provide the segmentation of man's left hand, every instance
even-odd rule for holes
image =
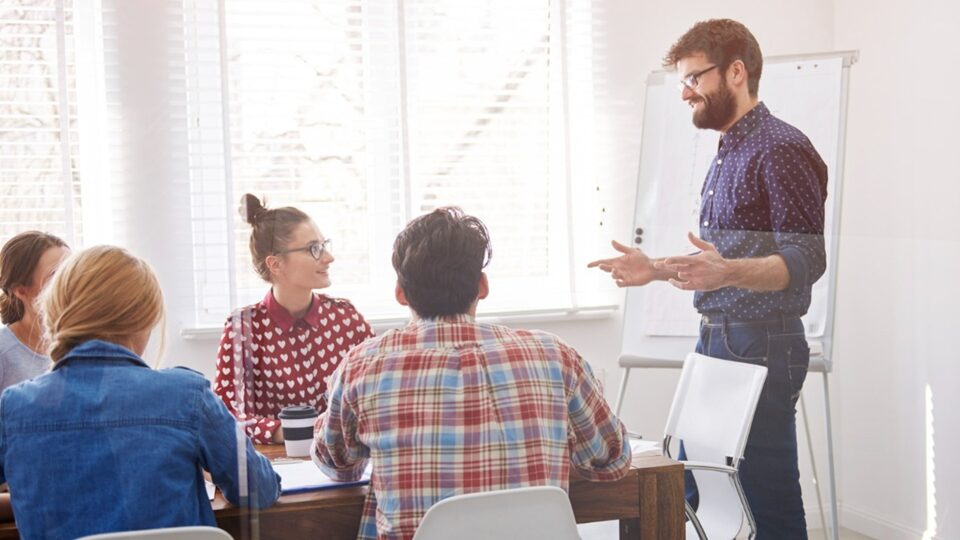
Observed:
[[[669,257],[655,263],[655,267],[672,271],[677,273],[677,279],[669,279],[670,283],[681,290],[691,290],[710,291],[729,286],[730,263],[721,256],[714,245],[701,239],[692,233],[688,233],[688,240],[701,251],[693,255]]]

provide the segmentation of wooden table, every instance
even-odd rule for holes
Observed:
[[[680,463],[658,456],[636,458],[628,476],[616,482],[591,482],[578,478],[571,478],[569,494],[576,521],[582,523],[611,520],[620,520],[620,539],[678,539],[684,537],[683,468]],[[262,540],[307,538],[355,540],[368,487],[352,487],[282,496],[274,506],[264,511],[252,512],[231,506],[218,494],[213,506],[219,526],[227,531],[237,540],[258,538]],[[271,458],[285,455],[282,446],[258,446],[258,450]],[[253,533],[258,528],[258,537]]]
[[[591,482],[578,478],[571,478],[569,495],[577,523],[620,520],[620,539],[670,540],[684,538],[683,466],[662,456],[636,458],[628,476],[616,482]],[[349,487],[281,496],[278,502],[269,509],[255,512],[234,507],[225,501],[219,493],[212,503],[218,524],[237,540],[297,539],[302,538],[355,540],[367,487]],[[18,538],[15,522],[0,523],[0,539]],[[257,446],[269,458],[284,456],[284,446]]]

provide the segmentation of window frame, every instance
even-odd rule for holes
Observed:
[[[551,230],[562,230],[564,234],[550,234],[551,251],[564,253],[557,259],[552,286],[545,290],[541,278],[506,280],[499,277],[492,280],[494,291],[509,290],[512,296],[523,296],[526,305],[506,305],[489,300],[481,303],[478,316],[503,322],[523,322],[605,317],[616,311],[619,301],[610,294],[598,293],[598,280],[589,275],[575,257],[591,251],[584,243],[596,241],[595,230],[576,226],[594,209],[573,208],[588,187],[573,178],[574,168],[583,171],[593,153],[579,145],[583,158],[572,156],[571,145],[589,142],[589,135],[574,137],[570,129],[591,127],[591,111],[572,122],[570,116],[571,109],[578,109],[592,97],[592,80],[581,81],[577,90],[579,101],[571,97],[571,78],[567,63],[570,44],[567,39],[566,18],[573,4],[590,6],[589,0],[551,0],[550,37],[551,55],[559,60],[551,75],[551,91],[556,93],[553,122],[561,128],[551,130],[551,163],[552,195]],[[182,336],[192,339],[218,333],[226,316],[235,309],[258,300],[269,289],[266,283],[250,286],[247,293],[238,287],[239,259],[237,254],[241,244],[232,236],[238,227],[237,201],[240,193],[234,189],[229,132],[230,128],[229,88],[223,83],[229,79],[224,32],[226,26],[222,2],[216,2],[220,66],[215,70],[220,80],[223,172],[225,179],[219,193],[204,192],[200,195],[220,199],[220,220],[226,222],[226,262],[220,269],[203,267],[197,253],[198,238],[211,233],[193,230],[193,313],[179,313],[179,329]],[[406,168],[394,190],[383,190],[381,206],[395,205],[398,192],[402,209],[394,216],[375,215],[370,230],[370,270],[377,287],[367,287],[366,296],[336,285],[322,292],[351,299],[375,326],[387,327],[410,316],[405,308],[392,302],[394,278],[389,261],[393,235],[414,215],[409,172]],[[219,297],[228,301],[212,307],[205,306],[208,287],[201,273],[222,273],[216,282],[227,284],[227,291]],[[400,113],[398,125],[401,169],[406,167],[406,115]],[[404,106],[403,62],[398,62],[401,87],[398,106]],[[580,50],[577,59],[579,69],[588,60],[590,53]],[[191,7],[208,0],[185,0],[185,19]],[[188,112],[188,122],[193,125],[196,116]],[[535,298],[530,293],[537,290],[546,292]],[[376,309],[369,309],[374,300],[379,301]],[[402,24],[397,24],[398,33],[402,33]],[[192,31],[185,27],[185,37]],[[404,2],[398,0],[398,11]]]

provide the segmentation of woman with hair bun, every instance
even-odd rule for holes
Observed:
[[[263,509],[274,503],[280,494],[279,479],[268,460],[255,451],[249,439],[238,437],[235,420],[201,374],[182,368],[152,370],[141,358],[153,329],[164,321],[163,298],[156,276],[146,263],[118,247],[98,246],[82,251],[65,261],[41,296],[41,311],[54,366],[50,373],[8,388],[0,398],[0,481],[8,481],[17,527],[22,538],[70,539],[105,532],[194,525],[217,526],[202,476],[206,469],[229,502]]]
[[[0,252],[0,319],[5,326],[0,329],[0,391],[19,382],[38,376],[47,371],[51,361],[46,355],[43,334],[35,304],[36,299],[57,268],[69,253],[69,249],[63,240],[53,235],[38,231],[26,231],[15,236],[6,242]]]
[[[325,238],[307,214],[293,207],[267,209],[255,195],[245,194],[240,202],[243,216],[252,229],[249,244],[255,270],[271,287],[262,301],[235,311],[226,321],[217,355],[217,370],[214,390],[239,420],[245,423],[248,435],[257,443],[280,443],[284,440],[277,415],[286,406],[310,406],[321,412],[326,410],[325,393],[328,379],[348,351],[372,335],[372,329],[349,301],[313,292],[331,286],[329,269],[334,260],[329,239]]]

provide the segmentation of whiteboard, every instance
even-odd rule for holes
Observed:
[[[691,110],[680,98],[678,74],[660,71],[648,77],[633,229],[643,228],[641,249],[653,258],[696,251],[687,240],[688,230],[697,234],[701,187],[717,148],[719,133],[712,130],[699,130],[691,123]],[[828,342],[832,328],[832,308],[837,262],[837,243],[842,181],[843,135],[845,131],[846,90],[847,70],[856,58],[855,53],[844,52],[798,57],[765,59],[759,97],[774,115],[801,130],[811,141],[829,168],[825,216],[825,239],[828,271],[813,286],[811,307],[803,319],[808,338]],[[665,282],[655,282],[643,287],[629,288],[626,294],[621,354],[661,359],[680,359],[694,349],[700,317],[693,307],[693,292],[680,290]]]

